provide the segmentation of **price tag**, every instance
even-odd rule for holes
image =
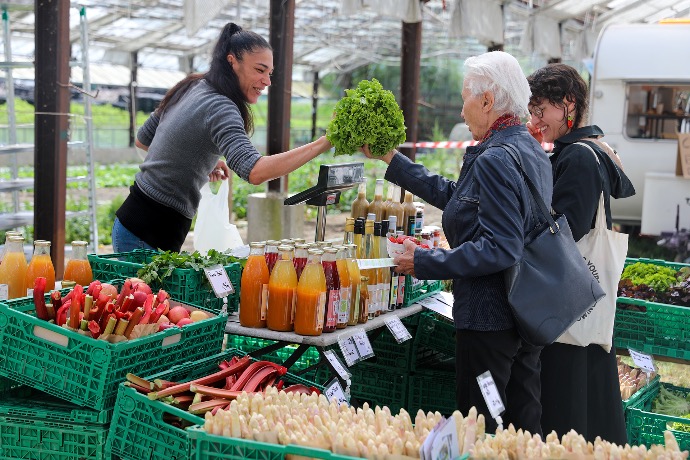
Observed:
[[[636,366],[642,369],[647,372],[656,372],[653,358],[649,355],[644,353],[639,352],[629,348],[628,350],[631,358]]]
[[[33,293],[34,289],[32,288],[27,288],[27,297],[32,297],[33,295]]]
[[[393,335],[397,342],[397,343],[401,343],[412,338],[411,334],[409,332],[404,325],[398,316],[391,316],[393,317],[388,317],[384,320],[388,328]]]
[[[348,336],[348,337],[337,340],[340,348],[347,365],[350,367],[356,363],[360,360],[360,355],[358,351],[354,340],[352,336]]]
[[[356,347],[361,359],[362,360],[370,358],[374,356],[374,352],[367,335],[364,330],[359,330],[352,335],[353,340],[354,339]]]
[[[9,296],[9,285],[7,284],[0,284],[0,300],[8,300]]]
[[[347,404],[348,402],[346,398],[343,390],[338,379],[334,378],[325,388],[324,393],[329,402],[334,398],[341,404]]]
[[[216,297],[220,298],[225,297],[235,292],[234,288],[228,277],[227,273],[222,265],[218,264],[210,267],[205,267],[204,270],[205,274],[211,285]]]
[[[347,381],[352,376],[341,362],[340,360],[333,350],[328,350],[324,352],[325,356],[336,372],[337,372],[341,379]]]
[[[486,403],[492,417],[495,419],[500,416],[501,413],[505,411],[505,408],[493,378],[491,375],[490,371],[487,371],[477,376],[477,380]]]

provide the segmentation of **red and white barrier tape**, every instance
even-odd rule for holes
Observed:
[[[469,146],[473,146],[478,144],[478,141],[473,140],[469,141],[450,141],[428,142],[418,142],[414,143],[410,142],[405,142],[398,147],[405,148],[410,148],[414,147],[421,148],[440,148],[465,148]],[[542,142],[542,146],[545,151],[550,152],[553,148],[553,144],[551,143]]]

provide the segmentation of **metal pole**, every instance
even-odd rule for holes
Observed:
[[[9,17],[6,9],[3,9],[2,15],[3,23],[4,47],[5,58],[9,64],[6,69],[6,98],[8,121],[8,144],[12,145],[17,143],[17,137],[16,132],[17,128],[16,123],[14,88],[12,65],[13,57],[11,47],[11,35],[9,21]],[[11,175],[12,179],[17,179],[18,175],[18,162],[17,153],[13,153],[11,157]],[[12,192],[13,205],[15,214],[19,211],[19,192],[16,190]]]
[[[325,236],[326,218],[326,206],[317,206],[318,209],[316,222],[315,241],[324,241]]]
[[[91,96],[90,69],[89,54],[88,25],[84,6],[80,10],[80,22],[82,49],[83,88],[85,92],[83,96],[86,131],[86,154],[89,179],[89,214],[91,230],[91,249],[94,253],[98,253],[98,227],[97,223],[96,188],[95,170],[93,150],[93,123],[91,105]]]

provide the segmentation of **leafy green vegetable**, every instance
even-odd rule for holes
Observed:
[[[676,270],[660,265],[640,262],[636,262],[625,267],[620,280],[629,280],[634,285],[646,285],[658,291],[665,291],[677,281],[677,274]]]
[[[672,416],[677,416],[681,417],[690,413],[690,403],[683,394],[678,394],[678,392],[669,390],[662,385],[658,395],[653,402],[652,407],[652,411],[656,413]]]
[[[220,264],[224,266],[234,262],[239,262],[244,266],[245,260],[239,259],[231,255],[211,249],[206,256],[202,256],[198,250],[192,253],[167,251],[153,256],[151,261],[138,270],[137,277],[148,283],[155,281],[161,282],[165,279],[171,276],[173,271],[177,268],[184,269],[192,269],[196,271],[204,270],[203,268]]]
[[[352,155],[363,145],[368,144],[373,156],[382,156],[405,141],[406,137],[406,129],[402,112],[396,101],[392,92],[383,89],[382,85],[375,78],[370,81],[362,80],[355,89],[346,90],[346,96],[335,105],[335,115],[328,126],[326,134],[328,139],[335,147],[335,155],[345,154]]]

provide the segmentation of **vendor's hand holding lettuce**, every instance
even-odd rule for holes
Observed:
[[[351,155],[364,145],[369,145],[372,156],[382,156],[404,142],[406,138],[406,129],[402,112],[396,101],[392,92],[384,89],[375,78],[370,81],[364,80],[359,83],[357,88],[346,90],[346,96],[337,103],[335,109],[335,115],[328,126],[326,137],[335,147],[335,155],[346,154]]]

